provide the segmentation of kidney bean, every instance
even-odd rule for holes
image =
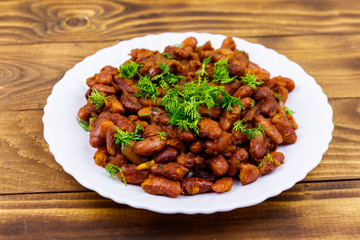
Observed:
[[[191,46],[189,47],[195,48],[197,45],[197,39],[193,37],[189,37],[184,40],[183,41],[181,44],[182,47]]]
[[[272,79],[275,84],[286,88],[288,91],[289,92],[293,91],[294,87],[295,89],[295,84],[293,80],[292,79],[279,76],[273,78]]]
[[[162,130],[162,128],[160,126],[152,124],[151,124],[147,126],[146,127],[144,133],[144,137],[148,138],[149,137],[157,136],[157,132],[161,132]]]
[[[157,176],[150,175],[141,185],[142,189],[146,192],[150,194],[157,195],[162,195],[174,198],[180,195],[181,191],[181,187],[179,182],[160,177],[155,177]]]
[[[202,151],[202,147],[203,143],[201,140],[198,140],[194,142],[190,145],[190,151],[195,154],[196,154]]]
[[[178,133],[178,137],[181,141],[186,142],[191,142],[195,141],[196,137],[197,136],[193,133],[188,131],[186,131],[183,129],[179,132]]]
[[[116,89],[112,86],[101,84],[96,84],[92,86],[92,89],[95,89],[99,91],[100,92],[108,93],[110,94],[114,94],[116,93]]]
[[[238,97],[242,98],[249,97],[253,94],[253,90],[250,86],[246,84],[247,85],[243,85],[237,89],[233,95],[233,97]]]
[[[214,174],[214,175],[218,176],[222,176],[228,171],[229,167],[229,165],[225,158],[221,155],[217,155],[217,156],[210,158],[209,164],[211,169]]]
[[[137,89],[132,79],[128,79],[122,78],[117,75],[114,76],[114,81],[119,89],[125,93],[133,94],[137,92]]]
[[[205,152],[206,154],[213,155],[217,155],[221,153],[222,154],[226,156],[230,156],[232,152],[236,149],[236,147],[233,143],[231,138],[232,136],[231,134],[223,130],[219,138],[214,140],[207,140],[204,142]]]
[[[208,118],[201,118],[198,123],[199,132],[201,137],[213,139],[216,139],[220,137],[222,130],[217,122]]]
[[[168,138],[166,142],[166,145],[170,147],[175,148],[178,152],[182,153],[186,151],[186,149],[187,149],[185,144],[177,138]]]
[[[141,109],[137,112],[138,117],[141,119],[146,120],[150,120],[151,114],[152,110],[151,112],[151,107],[145,107]]]
[[[120,101],[124,107],[124,108],[130,112],[136,112],[143,108],[143,107],[136,97],[135,97],[132,95],[127,93],[123,93],[121,96]]]
[[[155,165],[151,166],[150,171],[156,176],[162,176],[169,179],[176,180],[180,180],[184,177],[187,172],[188,174],[189,169],[179,164],[170,162],[172,163],[160,164],[153,164]]]
[[[149,156],[161,151],[162,150],[164,149],[166,145],[166,141],[162,139],[158,136],[153,136],[137,142],[134,147],[134,152],[139,155],[144,156]]]
[[[256,181],[260,174],[260,172],[258,168],[254,165],[247,163],[242,163],[240,166],[240,172],[239,177],[242,184],[243,185]]]
[[[125,157],[122,153],[118,153],[117,155],[113,156],[109,156],[108,160],[105,165],[111,164],[116,166],[120,168],[122,165],[127,163],[127,161]]]
[[[119,146],[115,144],[114,138],[114,134],[118,131],[115,130],[116,126],[114,125],[110,127],[109,127],[106,132],[106,142],[107,150],[109,154],[114,156],[115,155],[118,153]]]
[[[90,113],[86,111],[86,104],[85,106],[81,107],[78,112],[77,114],[78,118],[84,121],[88,122],[90,117]]]
[[[232,111],[224,111],[224,112],[220,118],[219,123],[220,126],[222,130],[226,131],[232,127],[235,121],[239,118],[241,111],[238,106],[234,106]]]
[[[179,163],[181,165],[185,166],[187,168],[194,168],[196,166],[195,157],[192,153],[181,153],[179,157],[177,159],[177,163]]]
[[[98,83],[107,85],[111,83],[112,81],[112,74],[110,72],[106,71],[101,71],[101,72],[95,75],[95,78]]]
[[[230,191],[234,182],[233,178],[229,177],[225,177],[216,181],[211,187],[212,190],[218,193],[222,193],[228,191]]]
[[[268,137],[274,142],[278,144],[281,144],[283,141],[282,135],[280,133],[274,125],[269,120],[265,118],[261,115],[255,115],[254,118],[254,124],[258,127],[260,125],[265,128],[265,133],[267,137]]]
[[[233,37],[228,37],[224,39],[222,43],[221,48],[226,48],[231,50],[234,51],[236,47],[236,45],[233,39],[231,38]]]
[[[213,172],[207,169],[199,169],[197,170],[193,171],[195,172],[190,172],[188,175],[188,177],[200,178],[209,180],[210,181],[214,181],[215,179],[215,175],[212,173]]]
[[[116,97],[115,95],[110,95],[107,100],[107,102],[109,106],[111,112],[113,113],[117,113],[121,114],[125,113],[125,110],[123,106],[120,102]]]
[[[154,155],[153,158],[156,163],[164,163],[171,162],[176,160],[178,156],[178,151],[176,149],[169,147]]]
[[[99,147],[95,153],[93,159],[94,157],[95,162],[98,166],[105,167],[105,165],[108,160],[108,155],[106,147],[101,147],[100,149]]]
[[[284,156],[282,153],[276,152],[274,152],[269,155],[264,156],[263,160],[259,163],[258,167],[261,174],[264,175],[269,173],[273,171],[280,165],[284,162]]]
[[[222,110],[220,106],[214,106],[214,107],[209,109],[206,105],[199,105],[198,110],[199,114],[203,117],[205,117],[210,118],[215,120],[219,118],[221,116],[222,112]]]
[[[181,184],[182,188],[182,193],[188,195],[192,195],[209,192],[213,183],[210,181],[205,179],[199,178],[198,178],[191,177],[183,179],[183,180]]]
[[[255,160],[260,159],[266,154],[266,139],[262,133],[260,132],[256,137],[251,139],[250,142],[249,152],[250,154]]]
[[[246,135],[247,134],[242,134],[241,131],[237,131],[233,129],[231,135],[231,139],[233,143],[233,144],[238,145],[242,143],[247,141],[248,139]]]
[[[135,127],[130,119],[124,116],[117,113],[115,113],[110,115],[110,120],[115,123],[120,130],[124,131],[133,132],[135,131]]]
[[[125,164],[121,166],[123,174],[127,183],[128,184],[132,184],[139,185],[143,183],[146,180],[149,173],[149,170],[137,170],[134,164]],[[119,179],[123,182],[124,182],[123,178],[120,172],[117,173]]]
[[[224,88],[224,89],[229,95],[233,95],[236,90],[240,87],[241,83],[239,80],[235,79],[235,80],[229,83],[223,84]],[[234,63],[228,65],[229,71],[232,76],[238,75],[236,74],[241,72],[238,72],[242,70],[246,67],[244,65],[243,69],[237,69],[238,65]],[[242,75],[241,73],[240,75]]]
[[[281,135],[283,139],[283,143],[287,144],[291,144],[296,142],[297,138],[296,132],[294,130],[288,119],[285,114],[280,113],[276,115],[271,119],[271,122],[276,128]]]
[[[125,146],[122,146],[121,151],[122,153],[126,158],[127,159],[136,165],[138,165],[147,161],[147,158],[143,156],[141,156],[135,153],[134,150],[133,145],[136,143],[134,142],[130,142],[130,144]]]

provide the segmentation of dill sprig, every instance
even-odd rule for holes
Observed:
[[[257,128],[247,128],[247,124],[243,124],[243,120],[239,121],[236,121],[233,125],[233,129],[237,131],[239,131],[243,134],[246,135],[249,140],[255,138],[260,134],[263,133],[261,134],[265,135],[265,128],[261,125],[259,124]]]
[[[164,88],[165,90],[169,88],[171,86],[173,86],[181,80],[179,79],[186,78],[182,76],[178,76],[170,72],[170,68],[169,65],[164,62],[160,62],[158,63],[162,71],[162,73],[153,77],[151,80],[158,80],[159,82],[160,87]]]
[[[145,76],[138,75],[140,76],[138,83],[137,82],[136,86],[138,90],[135,96],[145,98],[143,99],[147,99],[147,97],[149,97],[155,101],[156,101],[157,96],[161,93],[157,92],[157,86],[151,81],[150,76],[146,74]]]
[[[131,79],[135,77],[138,73],[138,70],[142,65],[139,64],[130,60],[129,61],[129,62],[125,64],[120,65],[119,68],[119,76],[123,78]]]
[[[122,148],[125,146],[130,145],[132,141],[144,140],[144,139],[141,134],[138,133],[139,130],[143,130],[142,126],[138,124],[137,125],[134,132],[130,132],[126,131],[125,132],[118,128],[115,128],[116,132],[114,135],[115,144],[121,144]]]
[[[90,124],[81,119],[77,117],[77,121],[80,126],[87,132],[90,132],[89,125]]]
[[[257,81],[257,79],[255,75],[256,74],[250,74],[249,71],[246,75],[246,76],[241,77],[241,81],[244,85],[245,84],[249,85],[252,89],[256,90],[257,86],[261,86],[263,83],[263,81]]]
[[[244,106],[240,98],[234,98],[225,91],[223,86],[211,86],[204,80],[198,79],[198,81],[185,83],[184,86],[178,86],[168,91],[159,104],[165,107],[165,109],[170,115],[169,124],[177,126],[181,129],[188,131],[192,130],[196,133],[198,133],[198,129],[197,124],[201,117],[200,113],[198,111],[199,105],[206,105],[209,109],[219,105],[229,112],[235,104],[240,108],[243,108]]]
[[[285,106],[285,111],[286,115],[292,115],[296,112],[292,110]]]
[[[232,79],[229,75],[228,66],[228,59],[221,59],[214,64],[214,66],[213,73],[214,71],[213,77],[213,81],[218,82],[219,82],[222,84],[228,83],[233,81],[235,80],[237,76],[232,77]]]
[[[156,132],[158,131],[154,132],[163,140],[166,140],[166,136],[168,136],[168,133],[166,132]]]
[[[117,172],[119,171],[122,176],[125,186],[127,186],[127,183],[125,177],[123,173],[123,169],[116,166],[112,164],[107,164],[105,168],[106,171],[110,174],[109,178],[114,178],[112,177],[117,176]]]
[[[170,60],[174,58],[172,57],[166,52],[164,53],[159,53],[162,55],[167,59]]]
[[[266,158],[268,161],[268,165],[272,164],[274,160],[273,159],[272,155],[269,153],[266,155],[265,155],[261,162],[258,164],[258,168],[262,167],[263,162]]]
[[[202,69],[201,70],[197,72],[195,72],[199,74],[199,76],[204,76],[209,74],[205,71],[206,66],[211,62],[212,58],[211,56],[209,57],[204,58],[202,65]]]
[[[94,104],[95,108],[98,109],[104,105],[105,98],[106,99],[109,97],[105,97],[105,94],[100,92],[96,89],[92,89],[91,95],[89,96],[90,102]]]

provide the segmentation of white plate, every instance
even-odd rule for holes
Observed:
[[[57,162],[83,186],[117,202],[135,207],[162,213],[183,213],[187,214],[210,213],[255,205],[290,188],[296,183],[304,179],[309,172],[319,164],[331,140],[333,127],[332,118],[333,111],[319,85],[297,64],[280,54],[259,44],[251,43],[238,38],[233,38],[239,50],[244,50],[249,53],[250,60],[258,64],[269,71],[273,77],[280,75],[293,79],[296,84],[295,90],[290,94],[286,105],[296,112],[294,116],[299,126],[297,131],[298,141],[294,144],[277,149],[285,154],[285,163],[273,172],[265,176],[261,176],[256,182],[242,187],[240,183],[235,184],[230,192],[221,194],[213,193],[201,194],[193,196],[180,196],[175,199],[147,194],[138,186],[129,185],[125,187],[118,179],[109,179],[106,170],[94,164],[93,155],[96,150],[89,146],[88,135],[78,124],[76,118],[78,109],[85,104],[84,94],[88,88],[84,81],[89,77],[100,71],[103,66],[110,65],[117,67],[128,59],[131,49],[140,48],[163,51],[166,46],[180,43],[186,38],[190,36],[197,38],[199,46],[210,40],[214,48],[219,48],[225,36],[206,33],[166,33],[135,38],[101,50],[80,62],[67,72],[64,76],[54,87],[45,107],[43,119],[44,127],[44,136]]]

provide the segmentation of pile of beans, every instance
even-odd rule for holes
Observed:
[[[210,192],[223,192],[230,191],[234,182],[240,180],[243,185],[256,181],[259,176],[268,174],[284,163],[284,155],[276,151],[278,144],[295,144],[297,137],[295,131],[298,127],[292,115],[286,112],[285,103],[289,94],[296,86],[291,79],[279,76],[271,78],[269,72],[248,60],[247,52],[237,50],[235,43],[231,37],[226,38],[219,49],[214,49],[209,41],[198,47],[196,38],[190,37],[182,42],[180,46],[167,46],[163,53],[146,49],[133,49],[129,60],[140,64],[139,74],[143,76],[147,73],[151,78],[161,73],[160,62],[168,64],[171,73],[183,77],[177,85],[182,86],[188,82],[197,81],[199,72],[202,68],[202,62],[207,57],[211,57],[212,61],[205,68],[210,85],[222,85],[227,93],[242,100],[244,108],[234,106],[232,111],[226,111],[219,106],[208,109],[204,104],[198,107],[201,118],[197,125],[199,132],[188,131],[169,124],[169,115],[159,103],[166,92],[160,86],[157,90],[159,94],[157,99],[144,98],[137,96],[137,88],[138,76],[128,79],[120,77],[118,68],[106,66],[98,73],[86,80],[89,90],[85,95],[87,102],[78,112],[78,118],[89,123],[90,133],[90,145],[97,149],[94,158],[96,164],[102,167],[112,164],[120,168],[128,184],[140,185],[146,193],[175,197],[181,194],[188,195]],[[214,64],[221,59],[227,59],[229,75],[237,79],[225,84],[212,82]],[[124,147],[114,142],[116,128],[126,132],[134,132],[137,125],[143,126],[139,133],[144,140],[134,141]],[[248,128],[255,128],[261,125],[265,130],[250,140],[246,134],[233,128],[235,122],[240,120]],[[107,98],[99,109],[88,98],[94,88]],[[264,83],[254,88],[242,83],[241,78],[249,73],[255,75],[256,79]],[[119,180],[124,181],[122,175],[118,172]],[[165,136],[159,136],[158,132],[166,132]]]

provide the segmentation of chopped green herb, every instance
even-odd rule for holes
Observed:
[[[99,116],[97,115],[94,117],[90,117],[89,119],[89,123],[95,120],[97,120],[95,119]]]
[[[158,63],[162,71],[162,73],[153,77],[151,80],[157,80],[159,81],[159,85],[166,90],[167,89],[171,86],[173,86],[181,80],[179,79],[186,78],[182,76],[178,76],[174,74],[170,73],[170,69],[169,65],[163,62],[160,62]]]
[[[180,130],[183,129],[187,131],[192,130],[196,133],[198,133],[197,123],[202,118],[198,111],[199,105],[206,105],[209,109],[219,105],[229,112],[235,104],[240,108],[243,108],[243,104],[240,98],[234,98],[225,91],[223,86],[211,86],[204,80],[199,79],[197,82],[189,82],[184,84],[184,86],[178,86],[168,91],[159,104],[165,107],[165,109],[170,115],[169,124],[178,126]]]
[[[296,112],[294,111],[293,111],[287,107],[285,105],[285,111],[286,115],[292,115]]]
[[[255,104],[255,100],[252,99],[252,101],[250,105],[251,108],[254,108]]]
[[[126,183],[125,177],[123,173],[123,169],[116,166],[112,164],[107,164],[105,168],[106,171],[110,174],[109,178],[112,178],[117,175],[118,170],[122,176],[125,186],[127,186],[127,181]]]
[[[228,62],[227,64],[228,59],[221,59],[215,63],[213,71],[214,72],[213,77],[213,81],[218,82],[219,82],[222,84],[228,83],[233,81],[235,80],[237,76],[230,78],[228,68]]]
[[[166,53],[159,53],[162,55],[167,59],[170,60],[174,58],[172,57],[168,54],[169,53],[164,52]]]
[[[144,140],[144,139],[141,134],[138,133],[139,129],[144,130],[140,127],[142,126],[138,124],[137,125],[134,132],[123,131],[118,128],[115,128],[116,132],[114,135],[115,144],[121,144],[122,148],[125,146],[130,145],[132,141]]]
[[[127,64],[120,65],[119,68],[119,76],[123,78],[131,79],[138,75],[138,70],[142,65],[139,64],[130,60]]]
[[[155,101],[156,101],[157,97],[157,96],[161,93],[157,92],[157,86],[151,81],[150,76],[146,74],[144,77],[140,75],[139,75],[140,77],[138,82],[136,85],[136,86],[138,90],[135,96],[145,98],[143,99],[147,99],[147,97],[149,97]]]
[[[279,102],[283,99],[282,95],[281,95],[277,93],[274,94],[275,99]]]
[[[262,167],[263,163],[264,160],[266,159],[269,161],[267,162],[269,166],[271,164],[273,163],[273,158],[271,154],[269,152],[268,154],[264,156],[264,157],[258,165],[258,168]]]
[[[140,117],[147,116],[151,116],[151,113],[148,113],[144,114],[139,114]]]
[[[263,83],[263,81],[257,81],[257,79],[254,74],[247,73],[245,77],[241,77],[241,81],[244,85],[245,84],[249,85],[252,89],[256,90],[257,86],[261,86]]]
[[[167,139],[164,137],[168,136],[168,133],[166,132],[156,132],[158,131],[154,132],[163,140]]]
[[[87,123],[81,119],[79,118],[77,118],[77,121],[80,126],[87,132],[90,132],[89,125],[89,123]]]
[[[204,58],[202,65],[202,69],[201,70],[197,72],[195,72],[199,74],[199,76],[202,76],[207,75],[209,74],[205,71],[205,67],[211,62],[212,58],[211,56],[209,57]]]
[[[104,105],[105,98],[106,99],[109,97],[105,97],[105,94],[101,93],[96,89],[92,89],[91,95],[89,96],[90,102],[94,104],[96,109],[98,109]]]
[[[184,47],[179,44],[175,44],[172,46],[179,48],[183,49],[182,48]]]
[[[247,126],[247,124],[244,125],[243,122],[243,120],[239,121],[238,121],[233,124],[233,129],[237,131],[239,131],[243,134],[246,135],[249,140],[255,138],[260,134],[263,133],[261,134],[265,135],[265,128],[261,125],[259,124],[257,128],[246,128]]]

